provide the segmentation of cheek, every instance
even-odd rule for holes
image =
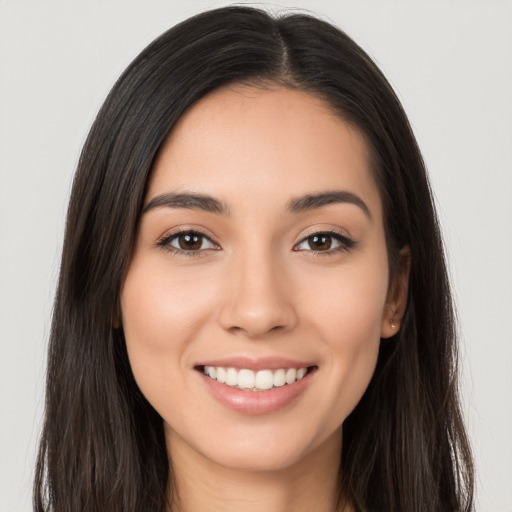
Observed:
[[[387,295],[387,270],[385,261],[383,264],[369,265],[344,269],[337,277],[333,277],[323,284],[330,287],[330,293],[316,293],[309,301],[309,316],[311,324],[318,334],[325,352],[324,370],[331,385],[325,391],[325,401],[333,405],[334,417],[341,422],[347,417],[362,397],[374,373],[379,351],[382,317]]]
[[[178,377],[187,363],[187,350],[195,334],[207,320],[212,301],[213,291],[204,294],[204,290],[210,290],[211,286],[204,286],[199,279],[192,279],[183,272],[173,272],[171,276],[168,269],[158,261],[139,261],[135,259],[126,278],[121,296],[122,321],[130,363],[136,381],[144,395],[155,407],[159,401],[158,393],[180,384]]]
[[[326,303],[325,314],[332,318],[331,342],[332,350],[339,354],[341,362],[346,363],[359,361],[363,364],[367,354],[371,366],[374,362],[375,354],[379,348],[382,318],[387,292],[387,285],[386,274],[378,272],[373,274],[367,271],[365,272],[356,272],[352,275],[347,275],[338,288],[329,308]]]
[[[302,307],[304,311],[309,310],[311,319],[314,320],[319,329],[325,332],[326,342],[334,349],[340,347],[356,349],[367,341],[371,342],[380,339],[381,324],[386,301],[388,284],[386,260],[382,258],[367,258],[350,265],[334,269],[326,273],[322,268],[317,272],[308,272],[308,281],[304,282],[302,297]]]

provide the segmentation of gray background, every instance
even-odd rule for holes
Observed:
[[[343,28],[373,56],[396,89],[408,113],[428,165],[438,204],[459,312],[462,347],[463,400],[477,465],[477,510],[487,512],[512,512],[512,61],[512,1],[432,0],[358,1],[298,0],[269,4],[273,10],[288,6],[310,9]],[[30,511],[31,480],[43,403],[45,353],[67,201],[72,174],[88,129],[110,86],[133,57],[158,34],[181,20],[204,9],[222,6],[226,2],[200,1],[48,1],[0,0],[0,512]]]

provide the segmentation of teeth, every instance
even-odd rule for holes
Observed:
[[[274,373],[273,380],[273,384],[275,387],[279,387],[285,385],[286,383],[286,373],[284,369],[279,369]]]
[[[244,390],[262,391],[292,383],[303,378],[307,373],[307,368],[297,368],[280,369],[273,371],[268,369],[255,372],[249,369],[240,369],[208,366],[204,366],[204,373],[214,380]]]
[[[221,383],[225,383],[226,381],[226,372],[224,368],[220,367],[217,367],[219,368],[216,368],[216,374],[217,372],[216,380]]]
[[[238,372],[233,368],[228,368],[226,372],[226,384],[230,386],[237,386],[238,384]]]
[[[286,383],[289,384],[293,383],[296,379],[297,370],[293,368],[291,368],[287,370],[285,378]]]
[[[256,373],[256,377],[255,388],[263,390],[267,390],[273,387],[273,374],[271,370],[261,370]]]
[[[306,374],[307,370],[306,368],[301,368],[297,370],[297,380],[299,380],[303,378]]]
[[[237,384],[239,388],[244,389],[251,389],[255,387],[255,375],[253,371],[247,369],[243,369],[238,372],[238,379]]]

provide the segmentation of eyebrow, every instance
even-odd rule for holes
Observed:
[[[225,203],[211,196],[197,193],[165,193],[154,197],[143,210],[144,213],[156,208],[165,206],[170,208],[185,209],[202,210],[211,213],[226,215],[229,215],[229,208]]]
[[[340,190],[336,190],[332,191],[326,191],[313,194],[309,194],[292,199],[288,204],[288,210],[293,213],[299,213],[318,208],[332,204],[343,203],[347,203],[355,205],[362,209],[362,210],[369,219],[372,220],[372,216],[368,207],[364,201],[358,196],[351,192]]]
[[[143,214],[155,208],[164,207],[182,209],[202,210],[211,213],[229,216],[229,208],[227,204],[209,195],[204,194],[187,192],[181,193],[168,192],[154,197],[146,206],[143,210]],[[334,190],[336,191],[325,191],[317,193],[304,195],[293,199],[288,203],[287,208],[290,213],[300,213],[319,208],[332,204],[346,203],[358,206],[371,221],[372,217],[370,211],[367,205],[360,197],[353,193],[346,191]]]

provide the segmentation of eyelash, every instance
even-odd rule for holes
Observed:
[[[219,250],[219,246],[203,233],[193,230],[183,230],[166,235],[156,243],[157,245],[173,254],[182,255],[189,257],[197,257],[202,255],[204,251],[215,250]],[[190,235],[199,237],[202,241],[207,240],[216,248],[193,250],[188,250],[180,249],[171,245],[172,240],[176,240],[185,235]]]
[[[205,251],[216,250],[221,249],[213,240],[201,232],[193,230],[183,230],[166,235],[157,242],[158,246],[171,253],[177,255],[183,255],[187,257],[195,257],[202,256]],[[330,230],[326,231],[320,231],[312,233],[301,239],[299,243],[294,246],[293,250],[297,252],[303,251],[296,248],[309,240],[311,237],[327,236],[341,244],[337,247],[323,251],[316,251],[312,249],[304,252],[310,252],[317,256],[331,256],[335,254],[351,250],[357,243],[338,231]],[[198,236],[202,241],[206,240],[216,248],[189,250],[180,249],[171,245],[172,241],[176,240],[185,235]]]
[[[300,241],[294,248],[295,251],[301,251],[295,248],[304,243],[309,239],[313,237],[325,236],[335,240],[335,241],[339,242],[339,246],[333,249],[329,249],[324,251],[319,251],[311,250],[305,252],[310,252],[317,256],[331,256],[343,252],[350,251],[356,244],[356,242],[340,232],[333,230],[327,230],[325,231],[319,231],[309,234]]]

